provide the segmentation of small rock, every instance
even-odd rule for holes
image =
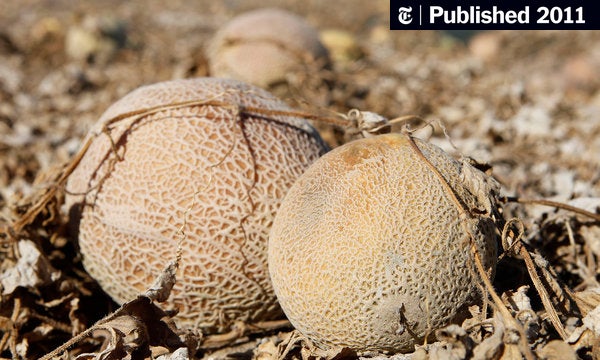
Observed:
[[[476,35],[469,41],[469,49],[472,54],[476,57],[485,62],[488,62],[496,58],[498,54],[501,49],[501,38],[499,32],[483,32]]]
[[[566,60],[562,68],[562,74],[567,87],[585,89],[591,89],[597,87],[600,83],[600,73],[598,70],[598,64],[595,64],[591,57],[587,56],[578,55],[570,57]]]
[[[86,61],[93,60],[100,62],[106,62],[113,56],[116,50],[124,46],[127,40],[126,28],[124,23],[116,19],[110,18],[85,18],[81,24],[72,26],[67,31],[65,39],[65,50],[67,55],[76,60],[82,60]]]
[[[321,40],[326,48],[327,48],[334,63],[345,64],[355,61],[365,55],[355,38],[351,33],[337,29],[328,29],[322,31],[320,34]]]
[[[16,93],[20,90],[23,79],[23,74],[19,66],[8,61],[3,61],[6,59],[0,58],[0,93],[5,92],[12,94]]]

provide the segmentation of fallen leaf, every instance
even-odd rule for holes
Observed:
[[[32,289],[45,285],[57,280],[60,276],[60,272],[53,268],[47,259],[38,249],[35,243],[29,240],[22,240],[17,243],[19,256],[16,265],[5,270],[0,276],[0,283],[2,287],[2,295],[12,294],[17,287],[24,287]]]

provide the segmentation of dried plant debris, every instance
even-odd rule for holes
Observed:
[[[43,255],[32,241],[24,239],[17,242],[17,263],[11,266],[7,264],[7,268],[2,274],[0,278],[0,284],[2,287],[2,295],[6,296],[13,293],[17,287],[33,289],[47,285],[60,277],[60,272],[53,268],[47,258]]]
[[[349,137],[340,126],[349,122],[318,122],[355,108],[390,118],[414,113],[424,120],[409,121],[413,127],[436,121],[445,124],[429,132],[428,141],[461,160],[460,153],[489,164],[502,189],[499,198],[505,226],[498,226],[499,254],[495,279],[487,278],[479,289],[484,302],[470,308],[467,320],[431,331],[432,336],[418,343],[406,354],[360,354],[362,358],[393,359],[587,359],[600,358],[600,282],[598,264],[600,256],[600,162],[600,118],[600,32],[489,32],[478,34],[466,44],[442,32],[390,32],[387,28],[389,9],[385,3],[351,0],[343,9],[332,2],[304,4],[289,0],[276,5],[301,17],[318,33],[332,56],[330,65],[307,73],[290,70],[285,75],[286,85],[265,85],[292,106],[317,115],[311,118],[324,140],[334,147],[370,132],[361,130]],[[109,16],[101,3],[87,2],[73,7],[63,2],[0,2],[0,81],[0,358],[5,359],[122,359],[259,358],[263,360],[356,358],[360,355],[343,348],[325,352],[284,324],[233,324],[231,332],[217,337],[181,330],[160,301],[172,282],[167,272],[150,292],[142,289],[118,306],[85,271],[77,242],[71,237],[64,207],[64,186],[70,163],[93,123],[110,104],[141,85],[176,79],[211,75],[208,45],[220,27],[237,16],[263,6],[255,0],[237,6],[205,0],[143,3],[112,2]],[[330,29],[341,29],[361,55],[340,60],[327,34]],[[378,127],[379,118],[368,118],[375,122],[362,125]],[[464,160],[481,171],[487,167]],[[481,183],[480,192],[486,194],[486,185]]]
[[[166,301],[176,280],[175,274],[180,258],[179,256],[169,264],[146,292],[135,299],[124,304],[111,314],[103,318],[84,331],[78,331],[74,337],[56,349],[44,355],[41,359],[50,359],[61,357],[65,352],[79,343],[93,340],[101,342],[100,350],[93,352],[83,352],[79,354],[74,354],[74,359],[130,359],[145,358],[161,351],[163,355],[180,350],[177,356],[181,356],[181,349],[194,353],[197,348],[197,338],[188,332],[178,330],[171,319],[173,315],[166,312],[154,304],[153,301]]]

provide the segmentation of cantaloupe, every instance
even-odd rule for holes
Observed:
[[[459,162],[437,147],[405,134],[386,134],[353,141],[333,150],[315,162],[292,186],[278,212],[270,234],[269,247],[269,268],[274,288],[283,310],[297,330],[325,350],[345,347],[360,352],[409,352],[436,329],[465,319],[467,306],[481,301],[479,279],[470,245],[474,242],[485,267],[493,271],[496,261],[495,227],[492,214],[495,203],[494,191],[495,181],[466,162]]]
[[[90,133],[91,145],[68,180],[66,203],[76,230],[85,268],[118,304],[131,300],[146,289],[169,262],[175,258],[179,241],[183,238],[181,263],[169,304],[179,310],[176,320],[180,326],[200,329],[206,333],[226,332],[236,321],[249,322],[272,320],[282,317],[267,272],[267,238],[276,211],[285,195],[298,176],[328,149],[315,130],[304,118],[269,114],[268,110],[292,110],[266,91],[238,81],[211,78],[170,81],[141,87],[115,103],[105,112]]]

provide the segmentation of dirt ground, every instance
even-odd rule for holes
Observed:
[[[109,105],[138,86],[165,80],[210,75],[206,47],[216,30],[237,14],[262,6],[278,6],[300,15],[321,32],[332,29],[342,30],[353,52],[337,54],[328,69],[302,76],[290,75],[285,86],[269,89],[294,106],[317,113],[346,113],[353,108],[376,112],[390,119],[409,114],[442,125],[425,134],[431,142],[456,155],[464,154],[490,165],[502,186],[505,218],[519,217],[524,227],[522,239],[531,258],[508,251],[499,262],[494,286],[511,314],[525,329],[529,351],[506,333],[498,340],[485,324],[463,324],[463,330],[439,334],[440,342],[396,358],[513,359],[531,356],[550,359],[600,358],[599,270],[600,230],[597,214],[600,208],[600,32],[532,31],[459,34],[429,31],[388,31],[389,4],[385,1],[320,2],[316,1],[116,1],[25,0],[0,2],[0,264],[2,291],[0,306],[0,358],[38,359],[118,308],[85,272],[75,246],[65,235],[58,194],[37,217],[22,220],[24,215],[56,182],[56,173],[77,152],[87,131]],[[131,303],[129,313],[156,311],[156,319],[146,316],[147,326],[170,334],[141,342],[118,342],[108,326],[73,344],[60,358],[103,359],[156,357],[186,359],[179,350],[202,342],[191,335],[176,335],[159,320],[160,310],[146,303]],[[261,335],[243,335],[236,343],[217,350],[200,349],[196,356],[216,359],[224,357],[274,359],[282,355],[282,343],[290,342],[290,328]],[[334,147],[346,140],[340,129],[316,123],[326,140]],[[298,344],[286,357],[316,357]],[[585,215],[549,202],[565,203],[589,211]],[[34,259],[24,260],[18,255],[33,246]],[[548,303],[556,310],[560,329],[552,321]],[[104,338],[105,349],[112,344],[122,352],[99,351]],[[499,328],[497,316],[487,322]]]

